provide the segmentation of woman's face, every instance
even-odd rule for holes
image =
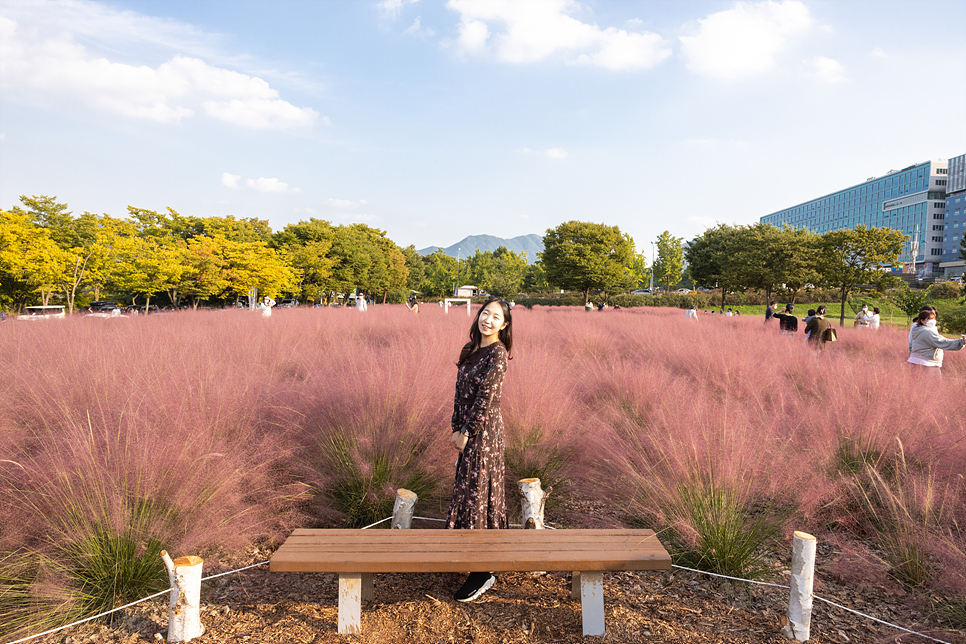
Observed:
[[[482,311],[478,319],[478,328],[485,341],[492,342],[498,340],[498,333],[507,326],[501,305],[497,302],[491,302]]]

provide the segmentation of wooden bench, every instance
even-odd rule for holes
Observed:
[[[574,571],[573,590],[576,599],[579,588],[584,635],[604,635],[603,571],[629,571],[670,570],[671,558],[652,530],[609,529],[579,530],[450,530],[428,529],[386,530],[297,529],[271,557],[270,570],[278,572],[308,572],[337,573],[339,577],[339,604],[338,633],[361,633],[361,601],[373,598],[372,573],[381,573]]]

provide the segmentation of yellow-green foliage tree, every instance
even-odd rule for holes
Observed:
[[[43,305],[47,305],[52,291],[56,288],[64,269],[66,258],[60,248],[51,238],[48,230],[35,224],[24,211],[0,211],[0,301],[11,304],[19,312],[33,293],[40,293]]]

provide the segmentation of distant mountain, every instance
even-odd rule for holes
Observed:
[[[527,252],[528,263],[534,263],[537,259],[537,253],[542,252],[544,248],[541,235],[529,234],[507,239],[497,237],[489,235],[472,235],[450,246],[441,249],[444,253],[453,257],[465,257],[473,255],[478,249],[480,252],[495,251],[498,247],[503,246],[516,253]],[[432,246],[416,251],[423,255],[429,255],[441,247]]]

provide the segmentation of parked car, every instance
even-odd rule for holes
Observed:
[[[686,294],[690,294],[692,290],[685,288],[684,288],[677,289],[676,293]]]
[[[19,320],[26,320],[30,321],[50,319],[62,319],[66,317],[65,306],[29,306],[24,308],[24,313],[16,318]]]
[[[299,306],[299,303],[297,299],[284,299],[276,306],[284,308],[291,308]]]
[[[636,295],[650,294],[651,292],[649,288],[645,288],[643,289],[637,289],[633,291],[631,291],[631,294]]]

